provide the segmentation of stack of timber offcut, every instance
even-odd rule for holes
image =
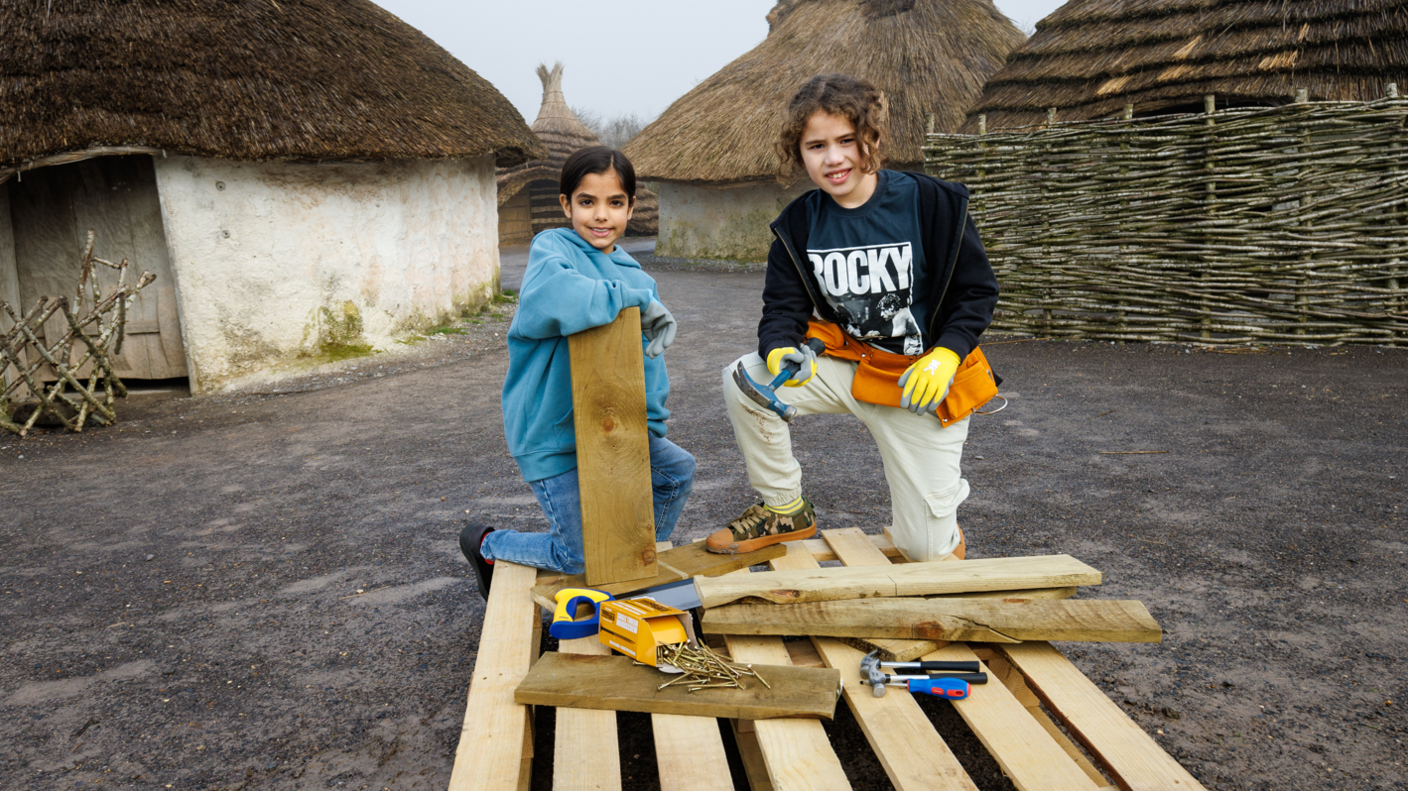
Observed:
[[[894,787],[901,789],[978,789],[909,691],[894,685],[880,698],[860,679],[860,661],[870,650],[887,659],[979,661],[990,683],[971,685],[969,697],[951,704],[1017,789],[1203,789],[1201,785],[1047,640],[1158,641],[1160,629],[1139,602],[1073,598],[1079,586],[1099,585],[1101,573],[1068,556],[971,560],[951,563],[905,563],[888,537],[846,529],[740,556],[709,555],[697,544],[659,552],[655,577],[603,587],[617,596],[692,577],[704,611],[698,623],[716,650],[779,679],[770,692],[750,682],[745,689],[653,690],[644,679],[668,677],[610,654],[594,636],[562,641],[546,668],[588,669],[587,675],[615,674],[622,682],[603,694],[559,689],[553,767],[553,788],[621,788],[616,710],[650,711],[661,789],[733,789],[719,718],[727,718],[752,789],[849,789],[850,781],[820,721],[830,715],[816,700],[839,677],[842,694]],[[514,699],[538,657],[543,614],[557,590],[585,582],[500,561],[496,566],[450,789],[528,789],[533,751],[532,707]],[[766,562],[770,571],[750,573],[748,567]]]

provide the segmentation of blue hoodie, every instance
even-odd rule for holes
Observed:
[[[609,257],[591,246],[568,227],[545,231],[534,237],[520,295],[519,306],[508,333],[510,361],[501,399],[508,447],[527,482],[567,473],[577,466],[568,335],[612,322],[623,307],[645,308],[659,297],[655,282],[619,245]],[[669,385],[663,357],[644,357],[645,340],[642,335],[648,428],[653,435],[664,437],[669,413],[665,406]]]

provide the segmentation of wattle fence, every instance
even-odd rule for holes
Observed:
[[[938,177],[967,184],[972,192],[971,209],[1003,290],[993,329],[1038,336],[1218,344],[1252,343],[1408,345],[1408,103],[1389,85],[1390,98],[1368,103],[1312,102],[1143,119],[1066,123],[981,135],[930,135],[925,167]]]

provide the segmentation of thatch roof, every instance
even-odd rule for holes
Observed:
[[[559,61],[549,70],[545,64],[540,64],[536,71],[543,85],[542,105],[530,130],[544,143],[547,153],[545,158],[530,161],[510,167],[501,167],[498,171],[498,201],[501,206],[529,182],[539,180],[558,182],[565,159],[575,151],[585,147],[602,145],[600,139],[577,117],[566,103],[562,90],[563,65]]]
[[[1072,0],[1039,23],[1035,35],[1009,57],[1007,65],[989,80],[962,131],[977,132],[977,115],[986,114],[988,130],[1044,123],[1050,106],[1058,108],[1058,120],[1084,120],[1118,115],[1129,102],[1137,115],[1201,109],[1204,95],[1215,94],[1219,105],[1274,105],[1292,101],[1297,88],[1307,89],[1310,100],[1371,100],[1383,97],[1385,82],[1395,82],[1408,89],[1408,2],[1392,0]]]
[[[542,153],[518,112],[493,86],[408,24],[367,0],[5,0],[0,13],[0,167],[65,153],[105,147],[155,148],[175,153],[238,160],[320,160],[475,157],[496,151],[499,163],[512,164]]]
[[[935,116],[937,131],[956,131],[988,76],[1001,66],[1008,52],[1023,41],[1023,34],[987,0],[782,0],[769,13],[770,32],[763,42],[690,90],[625,147],[643,179],[712,184],[773,180],[778,163],[773,150],[790,98],[808,79],[821,73],[839,72],[869,80],[886,93],[890,122],[890,162],[909,165],[922,161],[921,147],[929,113]]]
[[[566,102],[562,89],[563,64],[557,61],[551,70],[541,63],[536,71],[543,85],[543,97],[539,113],[531,128],[547,149],[546,158],[532,160],[510,167],[500,167],[497,172],[498,205],[502,206],[527,185],[535,181],[551,181],[555,186],[560,180],[562,167],[569,155],[584,147],[603,145],[598,136],[575,115]],[[629,235],[654,235],[658,228],[658,195],[638,183],[635,208],[627,230]],[[547,227],[565,227],[569,225],[565,217],[545,223],[540,215],[534,219],[534,231]]]

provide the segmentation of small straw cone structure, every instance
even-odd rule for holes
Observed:
[[[566,102],[562,89],[563,64],[559,61],[550,69],[544,64],[538,65],[536,72],[543,84],[543,98],[539,113],[531,128],[546,148],[547,157],[500,169],[497,174],[498,203],[501,207],[527,186],[531,190],[532,228],[534,233],[553,227],[566,227],[570,225],[561,208],[557,197],[561,170],[568,156],[581,148],[603,145],[597,135],[577,117]],[[627,231],[632,235],[653,235],[658,225],[658,196],[637,184],[637,204]]]

